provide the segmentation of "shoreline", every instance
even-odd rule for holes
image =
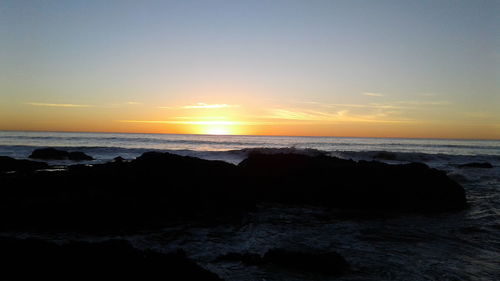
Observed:
[[[188,259],[225,280],[253,280],[263,272],[270,276],[301,276],[302,280],[315,279],[311,276],[331,276],[330,273],[318,273],[316,265],[296,271],[288,265],[301,257],[334,257],[333,253],[339,253],[352,268],[340,274],[339,280],[363,280],[374,274],[383,260],[377,261],[374,255],[385,257],[396,254],[404,247],[420,251],[418,245],[434,243],[433,232],[452,231],[452,236],[472,235],[481,230],[462,222],[471,207],[459,203],[445,207],[460,191],[445,174],[422,164],[388,164],[372,161],[351,161],[323,155],[310,156],[290,153],[272,154],[252,154],[239,165],[159,152],[148,152],[132,160],[119,159],[107,163],[88,166],[75,162],[64,171],[38,172],[34,168],[12,173],[0,173],[3,196],[8,195],[11,201],[2,203],[3,211],[15,208],[16,212],[3,212],[0,218],[3,222],[2,234],[25,239],[21,244],[30,243],[32,237],[51,242],[105,241],[122,238],[138,250],[159,249],[164,253],[174,253],[180,249],[184,250]],[[404,276],[413,275],[410,265],[413,257],[399,254],[402,261],[409,262],[408,267],[397,269]],[[271,262],[264,254],[273,249],[286,251]],[[397,191],[405,188],[416,191],[420,199]],[[395,271],[398,266],[387,261],[387,270]],[[357,191],[353,194],[343,191],[346,184]],[[436,249],[423,255],[442,255]],[[373,247],[377,250],[365,258],[366,251]],[[360,206],[361,202],[379,202]],[[242,279],[236,278],[242,274],[249,276]],[[315,263],[330,262],[319,259]],[[444,187],[449,180],[449,191]],[[441,196],[435,190],[442,190]]]
[[[90,210],[96,221],[103,221],[101,216],[111,215],[110,219],[126,221],[127,214],[137,220],[148,216],[173,217],[180,215],[194,216],[198,213],[220,215],[227,213],[238,214],[255,208],[256,204],[268,202],[275,203],[316,205],[339,209],[384,210],[398,212],[428,213],[458,210],[465,208],[466,204],[465,192],[462,186],[447,177],[445,173],[419,163],[399,164],[388,164],[377,162],[345,160],[321,154],[307,155],[290,153],[264,154],[254,152],[237,165],[217,160],[205,160],[193,157],[159,152],[147,152],[133,160],[118,158],[111,162],[91,165],[78,164],[67,166],[66,170],[38,171],[52,168],[45,163],[2,157],[2,170],[6,172],[13,169],[19,172],[4,173],[0,178],[3,182],[4,208],[14,207],[17,201],[22,202],[28,199],[31,203],[25,207],[24,221],[32,219],[29,214],[36,210],[49,213],[41,217],[56,219],[58,210],[69,208],[78,217],[83,218],[88,205],[95,205],[94,210]],[[38,149],[30,156],[34,158],[53,159],[76,156],[75,160],[88,160],[93,158],[80,152],[67,152],[55,149]],[[78,221],[66,214],[64,218],[74,222]],[[4,217],[12,223],[20,218]],[[50,203],[50,208],[39,208]],[[132,203],[134,208],[127,206]]]

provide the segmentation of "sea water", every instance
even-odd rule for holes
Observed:
[[[388,138],[300,137],[276,136],[239,136],[85,133],[29,132],[1,131],[0,136],[0,155],[26,159],[35,148],[55,147],[71,151],[83,151],[97,160],[85,162],[89,164],[106,162],[118,156],[131,160],[146,151],[161,151],[213,160],[221,160],[236,164],[243,160],[250,153],[258,151],[266,153],[294,152],[314,155],[320,153],[352,160],[378,160],[393,164],[413,162],[421,162],[441,170],[465,187],[469,208],[459,212],[434,215],[407,215],[360,219],[344,218],[332,214],[330,210],[311,206],[294,207],[275,205],[262,205],[246,219],[245,223],[214,226],[193,225],[166,228],[159,231],[120,237],[129,240],[137,247],[154,248],[164,251],[183,249],[193,259],[226,280],[244,281],[257,280],[479,280],[500,280],[500,140],[414,139]],[[229,252],[250,252],[263,254],[267,249],[281,247],[302,250],[335,251],[343,255],[353,268],[353,273],[339,277],[312,276],[305,273],[245,265],[240,263],[216,262],[217,256]],[[471,162],[489,162],[494,168],[469,168],[459,166]],[[389,152],[393,156],[388,160],[379,158],[381,152]],[[72,234],[64,234],[75,239],[92,239]],[[68,162],[56,161],[52,164],[72,164]]]
[[[58,147],[62,149],[83,151],[99,160],[110,160],[117,156],[133,158],[146,151],[157,150],[204,158],[215,158],[231,162],[239,159],[235,155],[239,154],[244,158],[249,151],[265,148],[269,151],[276,148],[301,149],[313,149],[326,152],[341,157],[362,157],[365,153],[367,157],[372,157],[376,152],[386,151],[400,153],[407,160],[434,160],[434,158],[449,158],[454,156],[477,160],[496,161],[500,160],[500,140],[473,140],[437,139],[379,138],[316,137],[274,136],[193,135],[157,134],[94,133],[32,132],[0,131],[0,155],[5,155],[17,158],[27,158],[33,149],[44,147]]]

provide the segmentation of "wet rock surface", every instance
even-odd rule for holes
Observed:
[[[478,276],[494,276],[492,251],[475,246],[476,241],[497,241],[487,227],[475,232],[477,218],[467,218],[468,211],[449,212],[465,207],[465,195],[462,188],[448,178],[444,173],[421,164],[390,165],[378,162],[350,161],[322,155],[310,156],[291,154],[267,155],[253,154],[239,165],[155,152],[144,154],[136,159],[92,165],[71,165],[64,171],[36,171],[0,175],[0,223],[2,232],[46,234],[68,245],[68,235],[128,239],[138,249],[153,249],[157,252],[173,253],[183,248],[187,258],[225,280],[251,281],[264,279],[269,281],[336,280],[431,280],[451,273],[449,280]],[[318,254],[338,253],[349,262],[349,270],[327,271],[329,256],[319,258]],[[480,272],[462,272],[463,265],[486,263],[488,271]],[[493,214],[478,213],[481,219],[490,218]],[[266,257],[273,249],[282,251],[277,254]],[[462,230],[466,223],[475,231]],[[471,201],[472,210],[480,203]],[[457,260],[449,260],[449,256],[458,256]],[[468,188],[468,194],[477,190]],[[406,206],[397,204],[400,199]],[[301,268],[300,264],[312,263]],[[92,247],[89,243],[81,248]]]
[[[260,255],[253,253],[228,253],[217,258],[218,261],[237,261],[249,265],[259,265],[276,266],[290,270],[329,275],[336,275],[344,273],[348,271],[349,265],[345,259],[340,254],[333,252],[311,253],[312,252],[295,251],[279,248],[269,250],[261,257]]]
[[[2,269],[0,273],[0,280],[179,280],[222,281],[217,275],[202,268],[188,258],[181,252],[165,254],[149,250],[137,250],[124,240],[112,240],[94,243],[84,242],[73,242],[58,244],[36,239],[23,239],[0,237],[0,257],[2,261]]]
[[[70,152],[53,148],[43,148],[41,149],[37,149],[33,151],[29,158],[35,159],[48,160],[65,160],[80,161],[84,161],[93,160],[92,156],[89,156],[82,152]]]
[[[291,269],[324,274],[340,274],[347,271],[349,269],[349,265],[345,259],[339,254],[334,252],[318,253],[312,253],[293,251],[282,249],[271,249],[263,256],[263,260],[268,263],[279,266]]]
[[[449,178],[445,173],[420,163],[392,165],[374,161],[354,161],[325,156],[312,157],[303,155],[291,154],[264,155],[257,154],[249,157],[238,165],[245,178],[256,191],[258,200],[285,203],[303,203],[349,209],[368,209],[419,212],[431,212],[455,210],[463,209],[466,205],[465,191],[460,185]]]
[[[34,172],[32,171],[48,168],[49,166],[47,163],[27,160],[20,160],[5,156],[0,156],[0,172],[8,172],[12,171],[27,172]]]
[[[212,161],[166,153],[148,152],[129,162],[118,161],[90,166],[84,165],[71,165],[66,171],[38,172],[0,178],[2,185],[0,201],[5,211],[11,209],[17,212],[1,212],[0,217],[4,230],[11,227],[30,228],[71,228],[90,231],[102,229],[125,228],[138,228],[161,225],[172,220],[195,218],[220,218],[240,215],[252,210],[261,202],[271,202],[289,204],[310,204],[340,209],[383,210],[398,212],[437,212],[459,210],[466,206],[465,192],[461,186],[449,178],[444,173],[421,164],[390,165],[378,162],[354,161],[325,156],[311,156],[292,154],[263,155],[259,154],[251,155],[237,166],[221,161]]]

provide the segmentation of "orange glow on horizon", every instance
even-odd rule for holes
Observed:
[[[452,115],[447,119],[440,119],[428,114],[438,110],[442,113],[447,109],[444,103],[423,104],[417,102],[376,104],[351,104],[295,103],[283,101],[279,105],[270,102],[234,101],[219,100],[212,103],[176,103],[155,105],[139,103],[129,103],[113,106],[93,106],[76,103],[21,103],[0,112],[0,130],[53,131],[80,132],[110,132],[176,134],[233,135],[325,136],[356,137],[449,138],[484,139],[500,139],[499,125],[495,118],[485,115],[456,116]],[[484,121],[485,116],[490,119]]]
[[[209,135],[234,135],[228,127],[220,126],[209,126],[205,128],[203,128],[203,130],[204,132]]]
[[[246,134],[246,133],[239,124],[242,122],[228,121],[206,121],[200,122],[198,121],[186,122],[187,128],[190,134],[218,135],[237,135]]]

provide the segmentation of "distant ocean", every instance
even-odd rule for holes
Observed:
[[[244,159],[248,152],[262,150],[270,153],[274,151],[303,151],[309,149],[320,151],[342,158],[363,159],[369,159],[380,152],[392,152],[396,154],[396,160],[402,161],[439,162],[451,164],[460,163],[464,161],[481,161],[496,162],[500,161],[500,140],[477,140],[431,139],[379,138],[316,137],[264,136],[240,136],[151,134],[103,133],[26,132],[11,131],[0,131],[0,155],[10,156],[16,158],[27,158],[33,149],[43,147],[55,147],[75,151],[82,151],[92,156],[99,161],[107,161],[119,156],[126,158],[134,158],[146,151],[156,150],[209,159],[215,159],[236,163]]]
[[[161,151],[213,160],[221,160],[237,164],[252,152],[258,151],[266,153],[293,152],[311,154],[323,153],[341,158],[357,160],[376,160],[392,163],[422,162],[432,167],[442,170],[465,188],[470,208],[461,212],[432,216],[416,215],[359,221],[333,219],[328,223],[316,221],[322,214],[322,210],[315,208],[288,208],[276,206],[261,209],[250,218],[248,227],[240,229],[226,228],[196,228],[184,230],[186,234],[178,241],[162,240],[163,235],[177,229],[164,229],[162,233],[145,234],[141,236],[127,237],[137,246],[174,248],[180,245],[201,264],[228,280],[261,280],[267,273],[258,268],[241,265],[229,265],[223,268],[212,266],[211,261],[215,255],[229,251],[248,250],[260,253],[273,246],[300,245],[305,248],[318,248],[339,251],[352,265],[369,275],[364,276],[342,277],[334,280],[499,280],[500,268],[500,140],[474,140],[322,137],[182,135],[153,134],[76,133],[0,131],[0,155],[26,159],[34,149],[44,147],[56,147],[70,151],[81,151],[97,159],[87,164],[106,162],[118,156],[131,160],[147,151]],[[470,162],[489,162],[494,168],[471,168],[459,166]],[[303,276],[286,275],[273,280],[303,280]],[[70,162],[57,161],[52,164],[70,164]]]

